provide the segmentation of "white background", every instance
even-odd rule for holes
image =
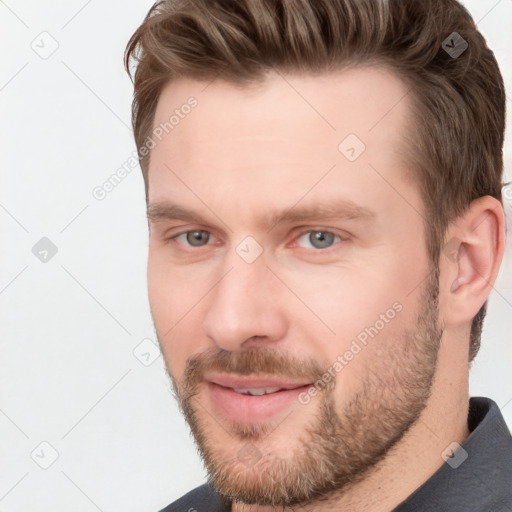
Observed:
[[[205,480],[205,475],[187,427],[173,399],[161,356],[146,367],[132,353],[143,339],[156,340],[149,311],[146,287],[147,234],[143,180],[137,167],[102,202],[93,197],[92,190],[106,181],[135,152],[129,123],[132,85],[123,69],[123,50],[131,35],[153,2],[128,0],[19,1],[0,1],[0,106],[0,156],[1,162],[0,213],[2,238],[0,292],[0,449],[0,511],[5,512],[143,512],[155,512]],[[481,349],[470,375],[470,394],[493,397],[512,426],[512,260],[510,247],[491,298]],[[512,0],[474,0],[466,2],[501,64],[510,98],[512,79]],[[31,249],[44,236],[59,250],[46,264],[36,258]],[[512,179],[512,135],[508,129],[506,149],[507,180]],[[56,51],[45,60],[30,47],[39,44],[46,51],[58,44]],[[50,464],[53,448],[59,456],[47,470],[36,464]],[[511,202],[506,205],[510,231]]]

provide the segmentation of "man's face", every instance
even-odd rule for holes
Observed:
[[[161,93],[153,127],[166,122],[177,108],[181,113],[179,121],[152,150],[149,177],[150,240],[148,270],[149,298],[157,335],[176,396],[193,433],[213,484],[223,493],[243,502],[280,506],[309,500],[355,483],[382,458],[416,420],[428,401],[441,333],[437,325],[437,277],[428,260],[423,227],[423,202],[400,150],[410,127],[407,117],[410,107],[406,86],[386,69],[360,68],[319,77],[269,75],[263,87],[237,88],[221,80],[208,84],[186,79],[170,83]],[[243,394],[249,388],[283,389],[263,396]],[[198,105],[181,109],[191,95]]]

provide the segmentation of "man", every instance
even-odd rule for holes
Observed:
[[[501,202],[505,91],[498,65],[467,11],[454,0],[171,0],[155,4],[128,44],[125,59],[127,70],[135,57],[133,125],[145,181],[150,233],[148,272],[149,298],[158,338],[176,398],[191,429],[208,473],[208,481],[163,510],[168,511],[269,511],[273,510],[344,511],[512,511],[512,439],[497,404],[490,398],[468,396],[469,367],[478,351],[487,300],[502,261],[505,244],[504,212]]]

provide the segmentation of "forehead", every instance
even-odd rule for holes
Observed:
[[[311,185],[311,176],[319,176],[334,165],[348,183],[368,173],[369,162],[377,169],[404,167],[401,154],[409,131],[410,90],[394,73],[382,67],[359,67],[322,75],[286,75],[275,72],[269,73],[264,82],[247,87],[239,87],[222,80],[204,82],[183,78],[170,82],[162,91],[155,113],[152,136],[156,144],[152,150],[149,171],[149,197],[156,201],[170,193],[165,184],[171,182],[168,167],[179,177],[187,176],[192,182],[249,194],[256,180],[260,186],[288,188],[296,183],[297,191]]]
[[[408,86],[390,69],[383,65],[362,65],[355,67],[349,67],[336,72],[315,75],[305,74],[283,74],[277,71],[268,72],[264,81],[260,81],[241,86],[219,79],[208,81],[199,81],[189,78],[179,78],[171,81],[162,89],[154,116],[154,127],[169,120],[170,115],[185,105],[190,97],[194,97],[201,109],[192,108],[192,113],[200,110],[203,116],[208,117],[216,124],[237,119],[244,122],[240,126],[246,126],[252,135],[258,125],[256,121],[282,120],[292,115],[310,117],[315,120],[314,124],[325,129],[338,130],[345,127],[345,120],[353,129],[370,130],[387,114],[393,110],[397,118],[406,108],[407,102],[400,101],[408,91]],[[248,113],[254,123],[247,126],[247,120],[242,117]],[[177,130],[181,122],[173,126]]]

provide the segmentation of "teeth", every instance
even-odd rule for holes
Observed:
[[[248,394],[252,395],[259,396],[266,394],[274,393],[280,390],[282,388],[275,387],[273,388],[257,388],[253,389],[245,388],[233,388],[235,392],[243,394]]]

